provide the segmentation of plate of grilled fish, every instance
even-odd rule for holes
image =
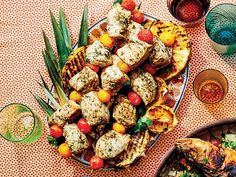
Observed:
[[[155,176],[162,177],[236,177],[236,119],[228,119],[215,122],[200,128],[195,131],[189,135],[188,134],[187,138],[178,139],[175,144],[175,148],[172,149],[163,160],[160,165]]]
[[[48,102],[43,100],[40,96],[32,94],[46,114],[49,127],[48,142],[58,149],[59,154],[66,158],[71,157],[93,169],[119,169],[129,167],[144,155],[158,140],[159,136],[173,130],[178,122],[175,113],[183,97],[187,83],[189,70],[188,62],[191,56],[191,42],[185,28],[164,20],[160,20],[143,13],[133,0],[116,0],[108,12],[107,17],[100,20],[88,29],[88,6],[85,4],[80,30],[79,41],[72,47],[63,9],[59,12],[59,23],[50,11],[58,55],[54,54],[47,35],[43,31],[45,46],[43,57],[53,85],[51,90],[40,73],[42,82],[39,84],[48,98]]]

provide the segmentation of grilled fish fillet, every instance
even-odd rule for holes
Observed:
[[[133,126],[136,124],[137,117],[136,112],[136,108],[132,105],[127,97],[123,95],[118,95],[116,99],[116,104],[113,109],[113,117],[117,122],[122,124],[128,127]]]
[[[114,94],[118,92],[123,86],[125,83],[129,81],[129,80],[128,76],[124,73],[120,71],[120,70],[117,66],[113,65],[106,68],[105,71],[102,72],[101,77],[102,87],[103,89],[108,91]]]
[[[71,124],[66,124],[63,128],[63,136],[65,137],[65,141],[69,146],[70,150],[74,153],[79,153],[83,151],[83,150],[88,148],[89,147],[89,143],[84,133],[80,131],[80,130],[75,123]]]
[[[150,73],[147,72],[140,69],[135,69],[131,74],[131,86],[134,91],[141,97],[145,105],[147,105],[154,101],[156,96],[157,89],[157,85],[156,82]]]
[[[107,30],[110,37],[116,37],[120,38],[123,37],[123,33],[124,33],[128,25],[130,17],[131,17],[131,12],[125,9],[118,3],[117,2],[109,12],[108,11],[107,20],[108,24],[107,25]]]
[[[121,59],[122,60],[127,64],[128,64],[131,70],[135,69],[138,66],[142,63],[148,58],[150,53],[152,49],[152,45],[144,45],[137,42],[130,42],[117,50],[117,54]]]
[[[60,108],[54,112],[52,116],[48,118],[48,123],[51,125],[55,124],[62,127],[66,122],[72,122],[74,118],[81,115],[81,108],[78,104],[71,100],[70,100]]]
[[[162,41],[158,38],[155,38],[154,43],[154,47],[150,55],[149,60],[150,64],[157,69],[157,70],[162,68],[170,64],[171,64],[172,50],[166,47]]]
[[[98,99],[97,92],[93,91],[90,92],[84,95],[83,96],[80,103],[82,112],[82,115],[87,121],[90,126],[100,125],[108,123],[110,118],[110,113],[108,107],[104,104]]]
[[[95,72],[91,69],[89,67],[85,66],[81,71],[71,78],[69,82],[70,86],[76,90],[77,91],[79,91],[83,93],[88,93],[90,91],[96,90],[99,84],[99,78],[96,72]]]
[[[116,157],[118,155],[124,151],[127,147],[129,143],[130,139],[130,135],[128,134],[121,134],[111,130],[99,138],[96,144],[95,150],[95,154],[100,157],[104,159],[108,159]]]
[[[111,54],[109,50],[103,46],[103,44],[99,41],[95,41],[95,42],[87,47],[86,52],[86,62],[90,63],[91,64],[96,65],[103,68],[104,67],[108,66],[112,64]]]

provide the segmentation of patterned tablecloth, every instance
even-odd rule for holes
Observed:
[[[49,10],[50,8],[54,14],[58,13],[60,6],[64,8],[68,21],[73,43],[78,39],[79,27],[83,6],[87,0],[23,0],[19,1],[15,0],[0,0],[0,107],[13,102],[20,102],[29,106],[35,110],[42,119],[45,125],[43,137],[36,143],[31,145],[14,144],[0,138],[0,177],[11,176],[17,177],[30,176],[55,176],[72,177],[85,175],[94,176],[137,176],[153,176],[158,165],[165,154],[172,146],[176,139],[184,136],[194,129],[207,123],[226,118],[236,117],[236,55],[228,57],[219,56],[210,46],[203,22],[198,28],[188,29],[193,44],[190,74],[188,85],[183,101],[177,112],[179,123],[177,127],[173,131],[162,137],[159,141],[147,154],[146,158],[142,158],[138,165],[122,171],[98,171],[91,173],[91,170],[72,159],[63,159],[59,161],[60,157],[56,150],[48,144],[46,137],[48,132],[45,116],[36,102],[29,93],[30,90],[40,95],[44,95],[35,81],[39,79],[38,69],[49,83],[49,79],[41,53],[44,46],[41,29],[45,30],[51,41],[54,38],[50,21]],[[225,99],[218,104],[212,105],[205,105],[198,101],[193,92],[192,85],[194,77],[202,70],[208,68],[214,68],[219,70],[224,73],[229,82],[229,91]],[[174,20],[169,13],[166,4],[166,0],[145,0],[142,4],[142,8],[147,13],[161,19]],[[106,15],[112,3],[112,0],[91,0],[89,3],[89,13],[90,25]],[[220,3],[225,2],[230,2],[236,4],[236,0],[212,0],[211,8]]]

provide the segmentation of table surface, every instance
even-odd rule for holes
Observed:
[[[12,176],[16,177],[29,176],[55,176],[72,177],[85,175],[94,176],[143,176],[153,176],[158,165],[165,154],[173,145],[176,139],[184,136],[194,129],[207,123],[222,119],[236,117],[236,55],[228,57],[219,56],[210,46],[203,22],[199,27],[188,29],[193,44],[192,49],[192,58],[190,62],[190,74],[187,89],[183,100],[177,112],[179,123],[173,131],[161,137],[159,141],[137,165],[125,170],[119,171],[98,171],[91,173],[91,170],[72,159],[62,159],[60,162],[60,157],[58,153],[47,141],[48,128],[46,122],[46,117],[36,102],[29,93],[29,90],[40,95],[44,95],[40,89],[36,82],[39,78],[38,69],[49,83],[49,78],[43,60],[41,53],[44,47],[42,32],[43,28],[55,47],[53,32],[50,21],[49,10],[50,8],[54,14],[58,14],[60,6],[64,8],[68,22],[73,44],[78,39],[79,27],[83,5],[87,2],[84,0],[24,0],[19,1],[15,0],[0,0],[0,88],[0,107],[13,102],[20,102],[26,104],[36,111],[43,121],[45,126],[43,135],[37,143],[30,145],[13,144],[1,138],[0,141],[0,176]],[[206,105],[198,101],[193,92],[192,85],[194,77],[201,71],[207,68],[212,68],[220,70],[227,77],[229,84],[229,91],[225,99],[218,104],[212,105]],[[174,20],[169,13],[166,4],[166,0],[147,0],[142,2],[142,8],[146,13],[154,16],[160,19]],[[105,16],[112,4],[112,0],[91,0],[89,3],[89,17],[90,25]],[[236,0],[212,0],[211,8],[220,3],[225,2],[230,2],[236,4]]]

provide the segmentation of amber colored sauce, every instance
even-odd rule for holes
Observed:
[[[220,85],[217,81],[213,81],[209,80],[204,82],[203,82],[200,87],[199,89],[199,93],[198,93],[201,100],[206,103],[214,103],[219,101],[223,98],[224,92],[222,87],[221,84]]]

